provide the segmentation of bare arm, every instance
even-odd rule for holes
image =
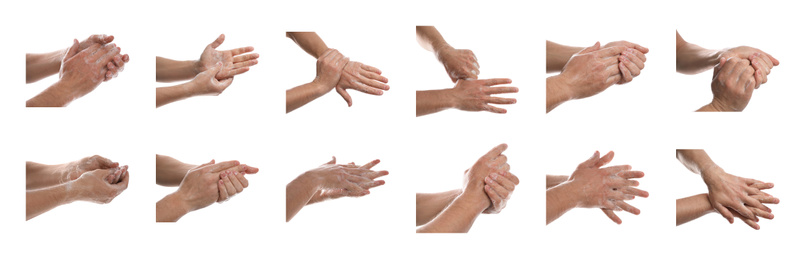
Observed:
[[[328,93],[334,86],[329,86],[320,82],[314,81],[293,88],[286,91],[286,112],[289,113],[322,96]]]
[[[707,192],[706,193],[680,199],[676,200],[676,225],[684,224],[692,220],[696,219],[709,213],[714,212],[714,210],[709,201]]]
[[[35,217],[53,209],[59,206],[71,203],[76,200],[76,194],[75,190],[71,189],[71,183],[70,183],[34,190],[26,190],[26,219],[29,220]]]
[[[156,169],[156,184],[164,186],[178,186],[187,173],[192,169],[198,166],[198,165],[187,164],[168,156],[157,154],[155,159]]]
[[[26,162],[26,190],[37,189],[61,184],[69,180],[67,172],[63,170],[64,164],[58,165],[48,165],[27,161]]]
[[[199,62],[198,60],[178,61],[156,56],[156,82],[171,82],[183,80],[188,80],[194,78],[197,74],[201,72]]]
[[[577,47],[567,46],[555,43],[550,41],[546,41],[546,69],[548,73],[560,72],[573,55],[581,51],[584,47]]]
[[[310,200],[319,189],[318,179],[312,175],[307,173],[299,176],[287,185],[286,190],[286,222],[290,221],[303,207],[307,205]]]
[[[156,222],[175,222],[185,215],[191,211],[190,207],[185,203],[183,198],[177,191],[168,195],[156,203]]]
[[[451,47],[444,39],[437,29],[433,26],[416,26],[417,40],[420,45],[425,49],[431,52],[435,53],[440,49],[444,47]]]
[[[36,54],[26,54],[26,83],[32,83],[40,80],[46,77],[59,73],[63,56],[64,57],[66,49],[62,49],[48,53]]]
[[[715,167],[718,167],[711,159],[705,151],[701,149],[677,149],[676,151],[677,159],[691,171],[697,174],[702,174],[703,172]]]
[[[307,53],[317,59],[325,53],[328,49],[328,47],[322,39],[314,32],[287,32],[286,36],[292,40],[301,48]]]
[[[678,73],[689,74],[697,74],[713,68],[718,62],[721,51],[716,50],[706,49],[697,45],[685,41],[677,31],[676,33],[676,65]]]
[[[546,175],[546,188],[548,189],[556,186],[566,181],[567,181],[569,176],[563,175]]]
[[[457,198],[461,193],[461,189],[452,190],[438,193],[416,193],[416,225],[419,226],[423,225],[431,221],[440,213],[445,210],[447,206]]]
[[[417,230],[418,233],[465,233],[469,231],[475,220],[488,206],[482,203],[478,203],[472,199],[465,197],[464,194],[458,196],[450,205],[432,220],[426,224],[421,226]]]
[[[560,105],[565,102],[573,99],[573,95],[570,90],[571,88],[559,75],[555,75],[546,79],[546,113],[551,111]]]
[[[416,91],[416,116],[421,116],[430,114],[454,107],[452,100],[453,100],[452,89],[442,89],[438,90],[432,90]]]
[[[578,193],[579,194],[569,181],[551,188],[546,191],[546,224],[549,224],[560,217],[565,213],[578,206],[580,199],[577,198]]]

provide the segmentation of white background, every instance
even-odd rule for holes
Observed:
[[[798,100],[804,90],[795,83],[801,69],[798,40],[796,6],[733,1],[714,4],[678,1],[670,5],[623,1],[562,3],[510,1],[408,1],[400,4],[371,1],[218,2],[202,1],[161,2],[158,6],[126,1],[31,2],[10,6],[2,18],[6,35],[3,70],[10,78],[7,94],[0,97],[4,127],[2,163],[11,169],[4,194],[8,205],[0,216],[0,246],[8,255],[38,258],[72,256],[139,258],[144,256],[222,258],[242,257],[263,258],[334,257],[338,259],[389,256],[554,258],[571,256],[599,258],[701,256],[781,256],[794,253],[792,234],[802,231],[795,184],[804,181],[797,169],[803,155],[800,124],[789,118],[799,113]],[[437,192],[461,187],[462,172],[496,144],[508,143],[507,157],[521,183],[502,214],[480,216],[469,234],[418,235],[414,233],[415,192]],[[545,40],[581,47],[618,40],[633,41],[649,48],[647,66],[631,84],[615,86],[597,96],[567,103],[544,115]],[[67,48],[73,38],[83,39],[94,33],[108,33],[132,60],[121,75],[63,109],[26,109],[23,102],[57,80],[55,76],[25,85],[24,54]],[[674,199],[707,192],[699,177],[687,171],[674,157],[675,148],[703,148],[729,173],[776,183],[771,193],[781,198],[781,205],[772,206],[775,220],[761,222],[762,230],[755,231],[741,223],[730,225],[714,213],[679,227],[674,226]],[[441,64],[415,41],[414,25],[435,25],[452,46],[474,50],[481,66],[481,78],[509,77],[520,90],[506,115],[450,111],[414,118],[415,91],[453,87]],[[612,164],[629,164],[647,174],[640,184],[651,196],[633,201],[643,214],[619,213],[624,223],[618,226],[596,209],[575,209],[545,227],[545,174],[569,174],[596,150],[617,152]],[[782,60],[742,114],[697,114],[690,112],[710,101],[710,71],[692,77],[674,72],[674,30],[689,41],[711,49],[747,45],[764,50]],[[107,206],[78,202],[58,208],[26,222],[24,216],[24,160],[60,164],[97,153],[130,166],[131,182],[128,189]],[[154,202],[176,189],[154,184],[154,153],[169,155],[188,163],[235,159],[262,169],[250,178],[250,187],[230,201],[190,213],[176,224],[154,224]],[[154,109],[154,87],[170,85],[154,83],[154,56],[180,60],[195,59],[221,32],[227,35],[221,50],[253,45],[261,56],[258,64],[218,97],[196,97]],[[312,81],[316,61],[283,35],[288,31],[316,31],[331,48],[337,48],[350,58],[381,69],[392,87],[379,98],[352,91],[353,107],[349,109],[339,95],[331,92],[286,116],[283,90]],[[289,223],[284,223],[284,186],[301,173],[335,157],[341,162],[382,160],[376,168],[390,170],[386,185],[359,199],[347,198],[306,207]]]

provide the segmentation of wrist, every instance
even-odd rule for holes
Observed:
[[[63,184],[61,185],[64,189],[63,203],[61,204],[68,204],[74,202],[74,201],[83,200],[81,187],[77,185],[75,181],[70,181]]]
[[[585,207],[585,203],[586,197],[585,190],[578,181],[570,178],[568,180],[556,186],[556,188],[559,188],[560,190],[564,190],[563,194],[566,194],[569,204],[574,208],[581,207]]]
[[[563,73],[547,78],[547,92],[550,92],[552,96],[562,102],[569,101],[575,98],[572,86],[569,81]]]
[[[194,75],[196,75],[206,70],[202,64],[201,60],[194,60],[196,61],[191,61],[191,66],[193,74]]]
[[[454,201],[454,203],[461,207],[473,212],[480,213],[490,206],[489,198],[485,196],[480,196],[468,193],[469,192],[463,192],[458,195]]]
[[[304,173],[297,178],[303,185],[305,187],[310,187],[311,190],[317,191],[323,189],[325,181],[324,182],[325,177],[318,172],[314,171],[309,171]]]
[[[196,210],[194,207],[192,207],[190,202],[186,195],[180,192],[182,190],[179,190],[170,194],[165,197],[165,201],[170,205],[170,207],[176,210],[183,215],[189,212]]]
[[[311,82],[311,84],[314,88],[317,95],[317,96],[321,96],[326,94],[335,87],[335,83],[333,85],[325,83],[323,79],[318,76]]]
[[[440,56],[445,53],[444,52],[448,51],[455,50],[453,47],[446,42],[442,41],[444,42],[437,42],[432,45],[433,50],[434,48],[434,53],[438,60],[442,61],[442,57]]]

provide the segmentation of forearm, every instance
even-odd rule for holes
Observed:
[[[160,87],[156,89],[156,107],[160,107],[164,105],[188,98],[195,96],[194,92],[192,91],[194,82],[190,80],[190,82],[183,83],[178,85],[167,87]]]
[[[450,46],[444,39],[437,29],[433,26],[416,26],[417,41],[423,48],[431,52],[435,53],[441,48]]]
[[[289,183],[286,188],[286,222],[290,221],[311,199],[319,189],[318,178],[307,173],[304,173]]]
[[[55,83],[49,87],[26,102],[26,107],[63,107],[67,105],[73,101],[72,93],[66,90],[66,83],[61,80]]]
[[[546,189],[548,189],[556,186],[568,180],[569,176],[563,175],[546,175]]]
[[[561,104],[574,98],[571,93],[570,88],[562,79],[559,74],[546,78],[546,113],[550,112]]]
[[[30,190],[26,191],[26,219],[29,220],[35,217],[64,204],[68,204],[78,199],[75,191],[72,187],[72,183],[58,185],[35,190]]]
[[[459,195],[438,215],[431,221],[417,229],[417,233],[465,233],[469,231],[476,218],[489,206],[467,198],[462,195]]]
[[[462,193],[461,189],[452,190],[438,193],[416,193],[416,225],[419,226],[423,225],[431,221]]]
[[[314,82],[304,84],[293,88],[286,91],[286,112],[289,113],[322,96],[331,90],[334,86],[326,86],[323,84],[318,83],[314,81]]]
[[[67,177],[63,169],[64,165],[48,165],[27,161],[26,162],[26,190],[37,189],[57,185],[68,181]]]
[[[576,196],[577,192],[572,186],[571,182],[564,182],[546,191],[546,224],[548,225],[568,211],[576,207],[579,201]]]
[[[197,166],[198,165],[187,164],[177,160],[171,157],[157,154],[155,162],[156,166],[156,184],[164,186],[176,186],[180,185],[185,176],[189,170]]]
[[[715,164],[704,150],[700,149],[677,149],[676,151],[677,159],[687,167],[691,171],[697,174],[703,174],[709,170],[720,167]]]
[[[156,203],[156,222],[175,222],[185,215],[191,211],[189,208],[179,195],[176,192],[168,195]]]
[[[314,32],[287,32],[286,36],[291,39],[301,48],[306,52],[312,56],[317,59],[328,50],[328,47],[322,39]]]
[[[416,91],[416,116],[421,116],[430,114],[454,107],[454,97],[452,94],[452,89],[443,89],[439,90],[434,90]]]
[[[706,49],[697,45],[686,42],[679,34],[677,34],[676,55],[676,62],[677,72],[685,74],[696,74],[712,68],[718,63],[718,59],[721,52],[722,51]]]
[[[156,82],[169,82],[192,79],[200,72],[198,60],[181,61],[177,61],[157,56],[156,59]]]
[[[26,54],[26,83],[33,83],[51,75],[59,73],[62,60],[65,54],[66,49],[62,49],[54,52],[38,54]]]
[[[585,48],[580,47],[574,47],[562,45],[550,41],[546,41],[546,72],[549,73],[560,72],[573,55],[577,53]]]
[[[676,225],[684,224],[690,221],[698,218],[714,211],[710,203],[707,192],[706,194],[700,194],[689,197],[684,198],[676,200]]]

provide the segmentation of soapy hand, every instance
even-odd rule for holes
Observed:
[[[499,173],[493,173],[486,177],[484,189],[491,202],[491,206],[484,210],[483,213],[488,214],[496,214],[501,212],[506,206],[507,202],[510,198],[515,188],[519,183],[519,178],[507,170]]]
[[[129,54],[117,54],[110,62],[106,64],[107,71],[105,75],[104,81],[108,81],[116,77],[118,73],[123,71],[125,65],[129,60]],[[95,44],[105,45],[110,43],[114,40],[114,36],[110,35],[100,34],[96,34],[90,36],[84,40],[79,43],[79,51],[86,49]]]
[[[348,106],[352,106],[352,101],[351,96],[347,93],[346,89],[352,89],[373,95],[381,95],[391,87],[384,83],[388,83],[388,79],[382,76],[380,70],[374,67],[363,64],[359,62],[349,61],[343,69],[338,83],[336,86],[336,90],[343,98],[347,102]]]
[[[624,41],[610,42],[602,47],[605,48],[620,46],[627,48],[622,52],[618,58],[619,60],[619,69],[621,73],[621,80],[615,84],[625,84],[631,82],[634,77],[638,76],[643,68],[646,61],[646,54],[648,53],[649,49],[634,43]]]
[[[217,66],[218,63],[223,64],[222,68],[215,74],[215,78],[219,80],[224,80],[249,71],[250,67],[256,65],[258,61],[259,54],[250,52],[254,51],[254,48],[250,46],[230,50],[220,51],[215,49],[224,43],[225,35],[221,34],[217,39],[206,47],[198,60],[198,66],[197,71],[201,72],[209,70]]]
[[[190,88],[189,90],[192,95],[212,95],[216,96],[221,94],[225,89],[231,85],[234,79],[232,77],[221,80],[215,77],[223,70],[223,64],[219,62],[213,67],[203,72],[196,75],[194,79],[190,83]]]
[[[715,110],[720,111],[742,111],[747,105],[751,98],[756,85],[756,79],[760,77],[760,71],[755,71],[747,59],[735,58],[727,59],[721,58],[718,65],[714,68],[714,75],[711,86],[712,92],[714,96],[712,101],[709,105]]]
[[[500,108],[489,104],[515,104],[517,99],[511,98],[492,97],[493,94],[518,93],[518,88],[514,87],[492,87],[503,84],[509,84],[513,81],[503,78],[496,78],[492,79],[479,80],[471,79],[459,79],[451,92],[451,102],[455,108],[466,111],[487,111],[495,113],[507,113],[506,109]]]
[[[73,45],[67,51],[62,61],[59,75],[60,81],[65,82],[59,91],[61,96],[67,98],[67,102],[74,100],[87,94],[96,88],[105,78],[107,71],[107,64],[113,60],[120,52],[120,48],[113,44],[102,45],[98,44],[93,44],[89,47],[83,50],[79,51],[79,42],[75,39]]]
[[[490,182],[485,181],[489,176],[499,175],[498,179],[510,170],[510,166],[507,162],[507,157],[502,153],[508,148],[507,144],[500,144],[481,157],[471,168],[466,171],[464,175],[462,196],[474,201],[485,205],[486,210],[495,211],[496,206],[492,204],[491,199],[487,194],[484,187]],[[504,207],[499,206],[498,211]],[[514,190],[514,186],[511,188]],[[491,207],[494,209],[489,209]]]
[[[127,188],[129,181],[128,166],[124,166],[119,168],[101,169],[90,171],[82,175],[74,181],[68,183],[68,190],[71,192],[76,192],[78,200],[88,201],[92,202],[105,204],[110,202]]]
[[[354,197],[360,197],[369,194],[369,189],[386,184],[384,180],[374,180],[379,177],[389,175],[388,171],[376,171],[370,170],[381,161],[379,160],[374,160],[360,167],[352,163],[343,165],[337,164],[334,156],[331,161],[319,167],[308,172],[307,174],[312,174],[320,179],[318,193],[317,191],[307,204],[311,204],[331,199],[335,199],[347,196]]]
[[[240,165],[239,161],[229,161],[217,163],[217,165],[214,160],[208,163],[203,164],[188,171],[181,183],[177,192],[187,210],[192,211],[206,207],[217,201],[220,195],[219,189],[221,182],[220,172],[224,171],[230,168]]]
[[[561,83],[566,86],[566,95],[573,99],[579,99],[589,97],[599,93],[616,83],[622,81],[621,71],[619,67],[619,58],[624,51],[629,48],[622,46],[618,46],[606,48],[601,48],[599,41],[594,45],[584,49],[571,57],[562,70],[558,77]]]
[[[777,66],[781,63],[776,58],[758,49],[747,46],[740,46],[737,47],[726,49],[721,52],[719,57],[727,60],[734,58],[746,59],[750,61],[753,68],[756,72],[756,84],[755,88],[759,88],[760,85],[767,82],[767,75],[769,75],[773,66]]]
[[[219,173],[219,181],[218,186],[219,194],[218,203],[222,203],[226,201],[230,198],[241,192],[248,187],[249,183],[244,174],[254,174],[258,172],[258,168],[249,166],[245,164],[242,164],[237,166],[227,169]]]
[[[479,71],[480,67],[476,57],[471,50],[463,49],[456,49],[448,45],[447,45],[435,50],[436,57],[443,65],[451,80],[455,83],[461,79],[478,79]]]
[[[320,85],[325,86],[330,89],[335,88],[341,77],[342,71],[349,62],[349,58],[345,57],[337,49],[329,49],[317,59],[317,75],[313,82]]]
[[[727,173],[719,167],[712,167],[701,172],[701,175],[709,190],[708,198],[713,208],[729,221],[729,223],[733,223],[733,217],[740,215],[745,218],[757,222],[758,209],[769,212],[772,211],[761,203],[778,203],[778,199],[760,191],[774,187],[772,183],[765,183],[757,180],[738,177]],[[728,210],[731,209],[739,214],[733,214]],[[757,209],[754,212],[751,208]]]
[[[83,173],[94,170],[101,169],[108,169],[118,167],[119,163],[111,161],[111,160],[98,155],[94,155],[92,156],[86,157],[76,161],[68,163],[64,165],[61,171],[63,181],[61,182],[66,182],[78,179]]]
[[[638,181],[630,179],[643,177],[645,173],[638,171],[630,171],[630,165],[613,166],[605,168],[599,168],[610,162],[615,154],[611,152],[600,158],[598,150],[591,158],[580,164],[575,172],[569,177],[569,181],[579,193],[578,207],[595,208],[600,208],[612,210],[621,209],[629,212],[633,214],[640,214],[640,210],[624,202],[626,200],[633,200],[635,196],[644,197],[648,197],[648,192],[633,187],[639,186]],[[613,218],[606,210],[604,213]]]

